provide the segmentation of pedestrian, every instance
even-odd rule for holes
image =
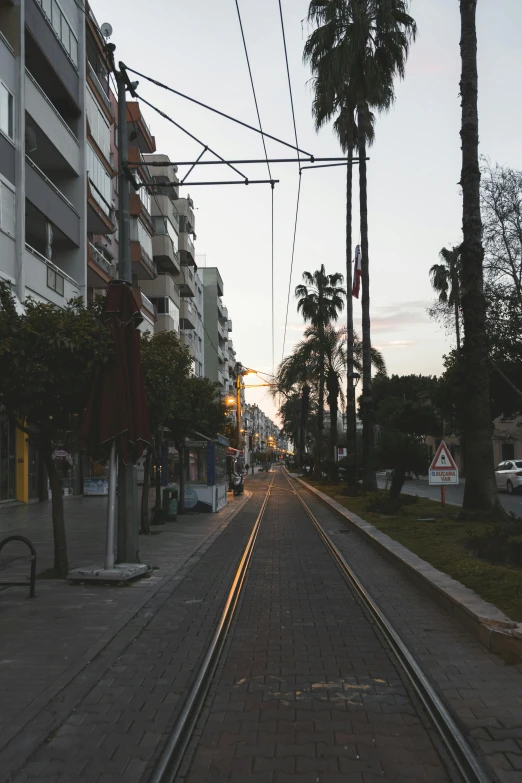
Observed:
[[[248,463],[246,464],[245,465],[245,472],[248,476],[249,468],[250,467]]]

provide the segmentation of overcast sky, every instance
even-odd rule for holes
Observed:
[[[418,38],[412,48],[404,81],[396,85],[397,104],[378,120],[368,168],[372,340],[384,353],[389,373],[440,373],[443,354],[450,346],[442,330],[425,313],[433,298],[427,273],[443,245],[459,242],[461,229],[460,171],[459,28],[458,0],[412,0],[411,11],[418,24]],[[256,126],[257,121],[234,0],[150,0],[130,11],[128,0],[92,0],[98,23],[111,22],[117,59],[219,109]],[[185,188],[195,201],[197,230],[196,253],[206,254],[206,265],[220,268],[238,359],[246,366],[270,372],[272,368],[271,305],[270,185]],[[518,0],[478,0],[480,151],[494,161],[521,168],[522,3]],[[303,333],[292,292],[305,270],[313,271],[324,263],[328,272],[345,271],[345,173],[343,168],[304,171],[285,354]],[[239,0],[264,130],[292,143],[293,131],[277,0]],[[142,80],[138,91],[226,159],[263,157],[261,137]],[[308,32],[306,0],[282,0],[300,147],[318,157],[341,154],[330,127],[315,133],[311,113],[310,74],[302,62],[302,48]],[[280,181],[275,190],[275,362],[281,361],[298,177],[296,164],[273,164],[272,176]],[[174,160],[195,160],[202,148],[146,107],[144,113],[156,138],[158,152],[167,153]],[[234,173],[222,165],[193,171],[192,180],[233,179]],[[272,416],[274,409],[265,389],[246,395]],[[292,157],[291,149],[267,141],[271,157]],[[266,165],[240,168],[252,179],[267,178]],[[354,244],[359,240],[357,194],[354,188]],[[355,305],[356,330],[360,330],[360,304]]]

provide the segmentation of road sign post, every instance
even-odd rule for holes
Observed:
[[[445,490],[447,485],[459,485],[459,473],[458,468],[446,444],[442,441],[439,446],[430,466],[429,471],[429,484],[441,486],[441,505],[445,506],[446,500],[446,495]]]

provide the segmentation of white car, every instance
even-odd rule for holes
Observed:
[[[499,489],[506,489],[509,495],[522,489],[522,461],[518,460],[509,460],[499,464],[495,471],[496,484]]]

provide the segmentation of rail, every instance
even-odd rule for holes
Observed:
[[[491,783],[491,779],[482,769],[474,753],[455,722],[418,664],[390,623],[369,594],[301,496],[292,485],[286,467],[284,471],[290,486],[298,499],[339,569],[365,610],[369,613],[388,643],[400,667],[407,677],[432,720],[437,731],[465,783]]]
[[[463,783],[491,783],[491,780],[481,767],[474,753],[446,708],[417,663],[396,632],[352,570],[339,550],[331,540],[307,504],[291,483],[289,475],[285,468],[284,473],[288,481],[290,492],[296,496],[332,558],[363,608],[385,638],[399,666],[410,682],[431,719],[436,730],[451,758]],[[226,603],[207,651],[178,717],[168,737],[148,783],[175,783],[207,696],[235,614],[247,571],[252,558],[261,523],[264,517],[275,479],[275,474],[270,483],[246,546],[243,552],[227,597]]]
[[[29,597],[33,598],[35,594],[36,564],[37,557],[35,548],[30,540],[24,536],[16,535],[11,535],[0,541],[0,553],[5,545],[16,540],[23,543],[29,548],[31,554],[27,556],[19,556],[13,559],[15,560],[30,560],[31,562],[29,581]],[[13,581],[5,581],[0,582],[0,586],[27,586],[27,582]]]
[[[200,669],[185,702],[182,710],[167,740],[166,744],[148,783],[174,783],[192,734],[196,724],[225,643],[227,634],[233,619],[242,587],[255,545],[262,519],[264,515],[274,481],[274,476],[268,488],[259,513],[254,523],[252,531],[241,558],[220,619]]]

